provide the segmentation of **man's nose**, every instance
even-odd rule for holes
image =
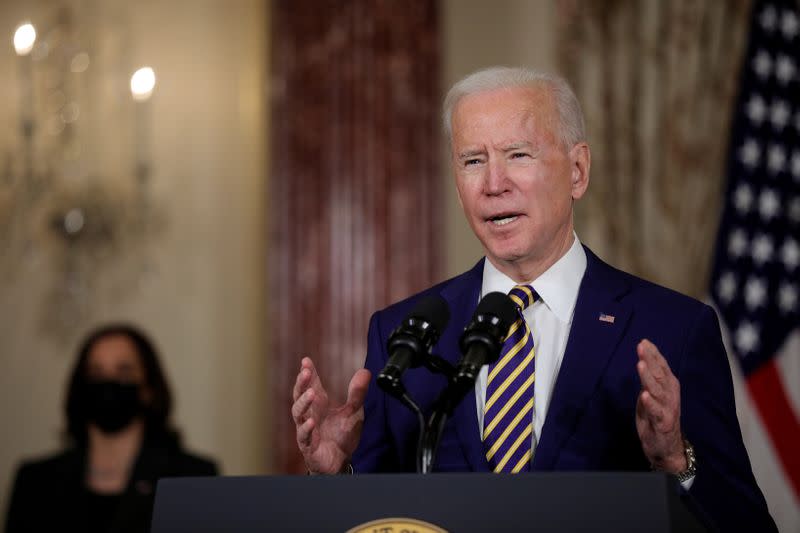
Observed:
[[[508,177],[506,167],[502,159],[497,158],[489,161],[488,167],[484,185],[484,194],[492,196],[499,195],[508,190]]]

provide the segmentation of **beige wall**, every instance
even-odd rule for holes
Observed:
[[[215,456],[226,474],[262,473],[268,471],[268,365],[265,356],[265,287],[266,117],[264,80],[268,65],[266,4],[259,0],[216,1],[206,0],[103,2],[93,11],[91,2],[76,2],[80,12],[100,23],[112,11],[123,14],[120,37],[132,45],[122,59],[130,65],[150,64],[159,76],[153,101],[154,197],[167,217],[164,229],[146,248],[152,271],[138,283],[130,282],[115,288],[100,272],[91,282],[97,289],[89,315],[66,340],[45,335],[38,320],[54,275],[48,264],[17,267],[14,279],[0,279],[0,418],[4,430],[0,443],[0,505],[4,510],[14,467],[18,460],[58,449],[61,424],[61,396],[78,335],[100,320],[128,319],[142,325],[159,344],[177,401],[175,418],[190,449]],[[46,11],[47,3],[18,0],[0,3],[0,73],[0,156],[12,145],[17,117],[17,60],[9,43],[17,23]],[[102,133],[92,150],[117,150],[116,145],[131,140]],[[95,123],[109,122],[111,118],[94,116]],[[19,261],[3,256],[4,263]]]

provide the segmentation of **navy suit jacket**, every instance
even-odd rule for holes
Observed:
[[[661,351],[681,384],[681,427],[687,439],[694,445],[698,461],[697,474],[689,493],[692,500],[720,530],[772,531],[776,529],[753,475],[736,416],[730,369],[714,310],[700,302],[618,270],[604,263],[587,248],[587,268],[581,284],[567,345],[532,465],[532,471],[647,471],[651,468],[642,450],[635,424],[635,410],[640,387],[636,366],[636,344],[643,338],[651,339]],[[469,271],[374,314],[370,322],[366,366],[374,375],[366,399],[363,433],[352,463],[356,472],[414,472],[419,424],[415,416],[395,398],[386,395],[373,381],[387,361],[386,341],[391,331],[408,315],[422,296],[439,293],[450,306],[451,320],[434,351],[454,364],[461,356],[457,341],[479,302],[484,259]],[[477,418],[474,388],[459,404],[445,428],[433,471],[488,471]],[[427,415],[446,383],[445,378],[420,368],[408,370],[403,378],[407,391]],[[601,313],[615,317],[613,323],[599,320]]]

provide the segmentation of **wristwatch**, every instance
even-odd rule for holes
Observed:
[[[690,479],[696,475],[696,471],[697,461],[694,449],[692,445],[686,438],[683,439],[684,447],[684,452],[687,463],[687,469],[676,474],[678,481],[682,483]]]

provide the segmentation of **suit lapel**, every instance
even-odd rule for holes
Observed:
[[[565,440],[572,434],[575,424],[596,387],[625,329],[631,313],[630,306],[620,301],[629,288],[627,282],[586,248],[587,268],[580,288],[568,341],[551,399],[540,440],[534,453],[533,470],[548,470],[552,468]]]
[[[443,336],[439,343],[441,355],[455,365],[462,355],[459,346],[459,340],[462,333],[475,311],[479,300],[482,282],[484,258],[461,278],[458,283],[449,285],[441,294],[449,304],[451,312],[451,324]],[[473,386],[454,411],[453,417],[463,451],[473,471],[488,471],[488,467],[479,433],[475,391]]]

